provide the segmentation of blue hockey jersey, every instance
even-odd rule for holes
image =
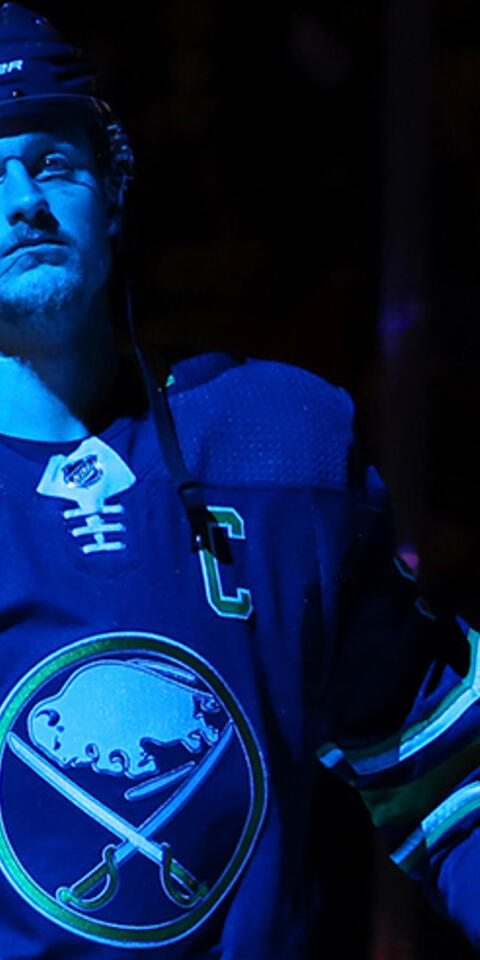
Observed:
[[[474,712],[479,695],[477,634],[461,623],[455,641],[418,605],[410,573],[391,557],[392,541],[384,488],[373,470],[362,473],[354,455],[351,401],[346,394],[302,370],[259,361],[241,363],[222,355],[206,355],[180,363],[173,371],[170,402],[181,447],[190,471],[202,484],[209,517],[207,541],[194,551],[189,523],[162,457],[151,416],[117,421],[99,436],[60,446],[4,439],[0,444],[1,595],[0,773],[0,958],[117,958],[124,955],[227,960],[301,960],[306,954],[309,893],[309,836],[317,758],[357,786],[377,823],[387,828],[397,862],[421,875],[448,907],[456,895],[456,830],[468,830],[480,790],[471,771],[476,746]]]

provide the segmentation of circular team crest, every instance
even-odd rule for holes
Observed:
[[[187,936],[210,916],[238,879],[254,847],[265,815],[267,793],[264,763],[255,736],[238,701],[213,668],[195,652],[165,637],[127,632],[104,634],[79,641],[48,656],[17,684],[0,707],[0,867],[10,884],[38,912],[71,932],[102,943],[134,948],[158,947]]]

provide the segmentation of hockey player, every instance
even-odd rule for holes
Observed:
[[[348,395],[300,369],[212,354],[177,363],[160,393],[144,365],[151,403],[135,416],[118,416],[118,373],[108,295],[112,243],[120,228],[122,195],[131,166],[128,142],[107,106],[95,98],[87,65],[44,19],[12,2],[0,8],[0,512],[1,541],[0,806],[0,957],[92,959],[147,955],[184,960],[302,960],[306,956],[310,899],[308,827],[312,806],[317,758],[359,787],[376,823],[387,829],[396,862],[423,879],[433,898],[479,942],[475,893],[477,812],[480,790],[475,774],[479,635],[462,621],[440,624],[416,602],[411,573],[393,560],[385,491],[374,470],[364,470],[355,451]]]

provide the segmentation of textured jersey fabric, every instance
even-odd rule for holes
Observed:
[[[471,691],[454,718],[450,706],[465,692],[457,664],[432,666],[440,626],[419,610],[410,574],[393,561],[385,491],[374,470],[360,479],[353,452],[352,404],[346,394],[304,371],[277,364],[207,354],[176,366],[170,400],[180,444],[190,472],[202,483],[209,514],[208,543],[195,551],[187,518],[164,463],[151,417],[118,421],[102,434],[40,457],[20,444],[0,443],[1,592],[0,771],[0,958],[89,959],[152,956],[170,960],[302,960],[306,956],[310,902],[308,825],[312,811],[317,759],[359,787],[374,817],[387,831],[399,861],[412,862],[438,895],[436,852],[450,834],[437,832],[426,856],[414,830],[452,789],[451,746],[462,748],[455,775],[461,780],[469,763]],[[428,783],[417,799],[416,782],[427,776]],[[412,749],[402,759],[403,730]],[[477,637],[465,627],[473,651]]]

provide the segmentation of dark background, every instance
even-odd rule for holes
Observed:
[[[397,50],[398,68],[391,69],[397,38],[389,19],[401,0],[280,0],[274,5],[246,0],[166,0],[122,5],[92,0],[73,5],[60,0],[38,0],[34,8],[93,55],[102,78],[102,91],[125,123],[137,156],[137,181],[131,191],[128,219],[137,321],[146,342],[170,352],[225,348],[298,364],[348,388],[357,403],[360,428],[369,456],[384,469],[399,515],[399,542],[421,550],[425,575],[435,584],[448,584],[466,607],[476,609],[479,512],[476,478],[480,464],[478,432],[478,268],[480,240],[480,9],[477,0],[403,0],[414,18]],[[314,957],[395,960],[473,956],[461,938],[424,906],[419,893],[391,869],[382,850],[373,844],[362,808],[342,789],[319,776],[321,798],[317,820],[318,860],[328,867],[330,920],[318,929]],[[416,254],[404,239],[393,253],[387,242],[399,216],[396,183],[403,183],[403,217],[426,228]],[[395,256],[401,260],[394,293],[384,279]],[[388,317],[391,298],[400,318],[394,332]],[[420,101],[424,112],[416,126],[408,121]],[[421,176],[412,190],[412,171],[421,157]]]

